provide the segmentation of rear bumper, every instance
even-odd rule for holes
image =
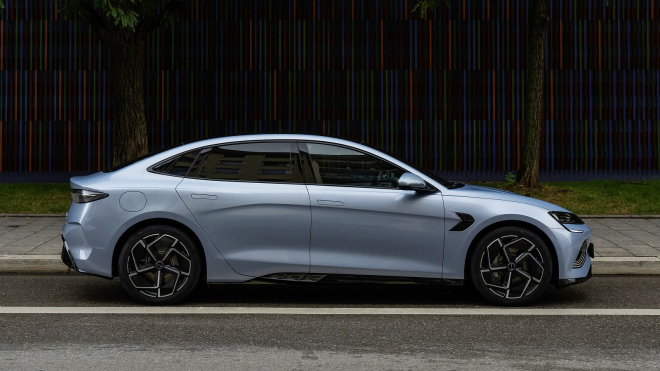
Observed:
[[[79,268],[74,257],[73,256],[65,239],[63,235],[62,237],[63,245],[61,253],[61,259],[63,263],[71,269],[75,270],[77,272],[89,275],[103,278],[108,279],[112,279],[112,277],[105,276],[84,271]]]
[[[65,241],[63,236],[61,236],[63,244],[62,250],[61,253],[61,259],[63,263],[71,269],[78,271],[76,264],[75,266],[75,261],[71,255],[68,246]]]

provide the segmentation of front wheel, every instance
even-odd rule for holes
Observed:
[[[471,281],[476,290],[486,299],[498,305],[524,305],[532,302],[540,297],[546,290],[552,277],[553,269],[552,259],[547,246],[539,236],[526,228],[516,227],[503,227],[495,230],[485,235],[478,243],[471,255],[469,264]]]
[[[200,255],[197,247],[193,240],[184,232],[174,227],[165,225],[156,225],[140,229],[129,238],[124,245],[120,254],[118,264],[118,270],[121,282],[124,288],[132,297],[145,304],[157,305],[172,304],[185,299],[195,288],[199,282],[202,268]]]

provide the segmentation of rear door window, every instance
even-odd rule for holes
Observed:
[[[290,142],[254,142],[252,143],[243,143],[222,145],[203,149],[188,173],[188,177],[203,179],[253,182],[290,183],[302,183],[302,177],[297,160],[297,153],[292,155]]]

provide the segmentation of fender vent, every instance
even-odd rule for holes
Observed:
[[[451,227],[450,231],[463,231],[465,230],[473,224],[475,220],[472,216],[468,214],[455,212],[455,214],[462,220],[452,228]]]

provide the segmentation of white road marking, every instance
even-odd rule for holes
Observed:
[[[660,316],[660,309],[535,309],[513,308],[372,308],[346,308],[276,307],[0,307],[0,314],[140,314],[176,314],[180,315],[199,314],[225,315],[230,314],[260,314],[299,315],[427,315],[478,316],[482,315],[495,316]]]

